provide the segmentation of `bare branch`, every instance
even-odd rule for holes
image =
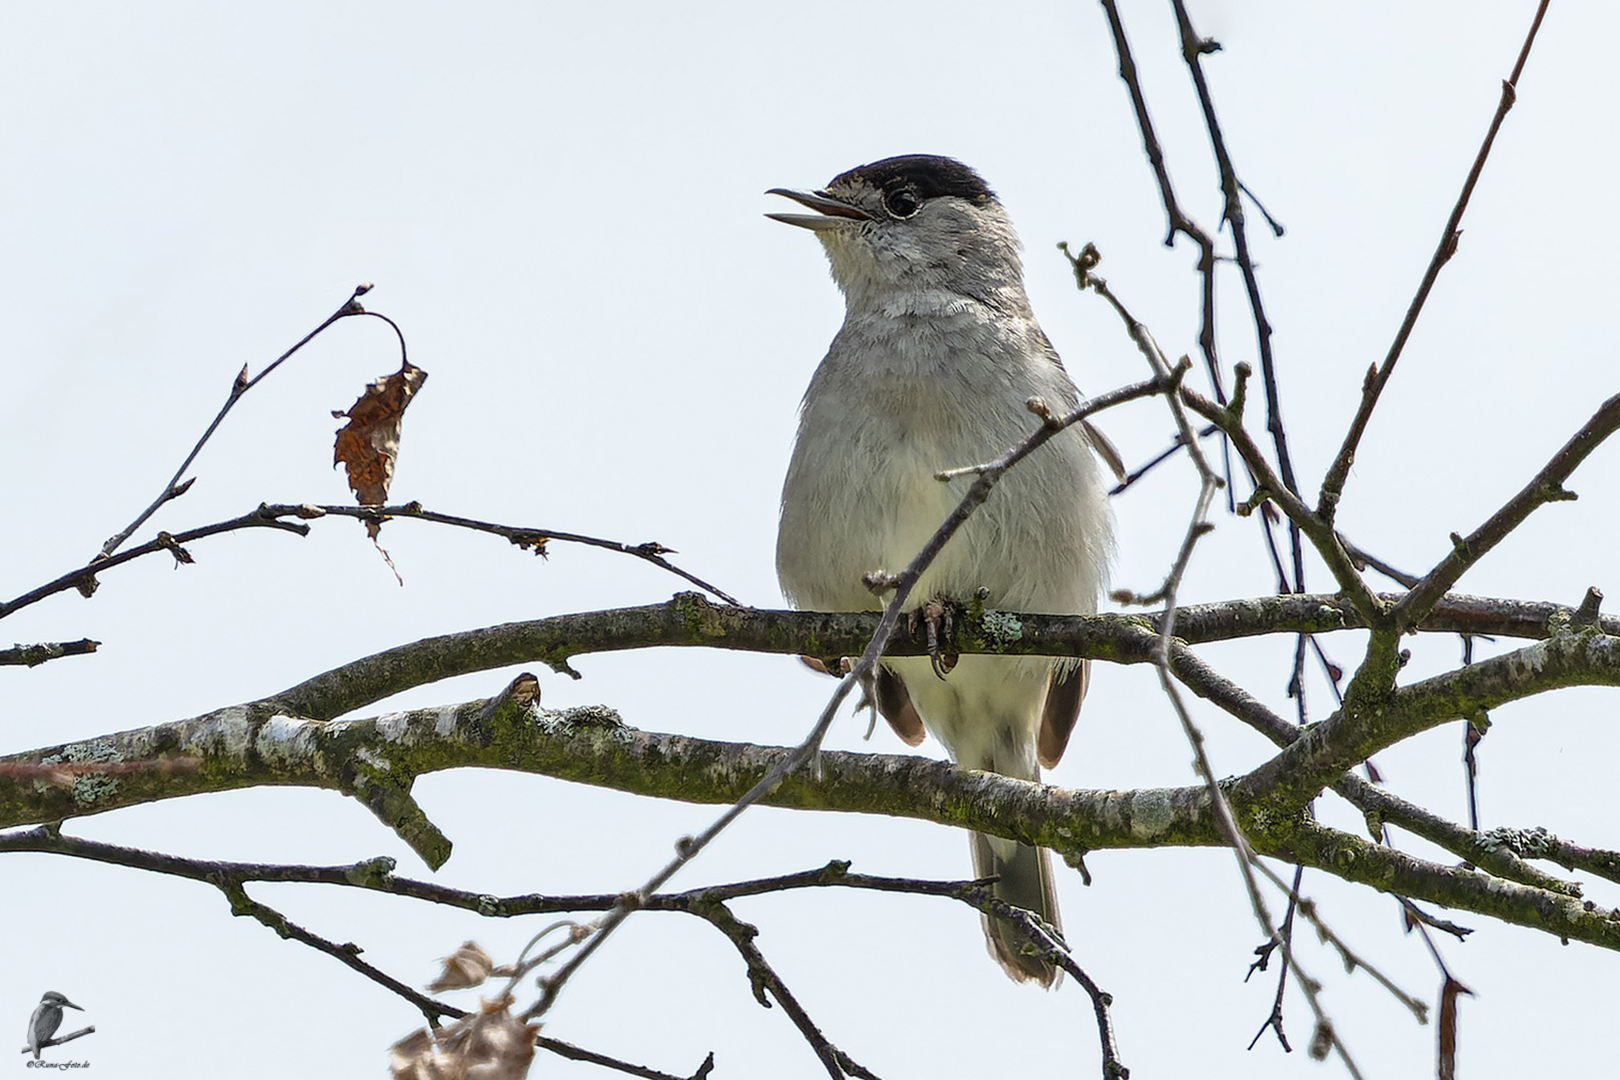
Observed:
[[[1563,488],[1563,483],[1583,461],[1620,427],[1620,393],[1606,400],[1588,421],[1550,460],[1527,485],[1466,539],[1454,535],[1452,551],[1423,578],[1395,607],[1391,614],[1398,627],[1403,628],[1422,619],[1429,609],[1467,570],[1515,529],[1535,510],[1548,503],[1573,499],[1574,495]]]
[[[463,1010],[424,997],[368,966],[351,964],[355,947],[335,945],[290,925],[274,910],[247,899],[242,886],[253,881],[318,883],[377,891],[461,908],[488,917],[507,918],[525,914],[611,910],[622,900],[618,894],[492,896],[394,876],[394,860],[384,857],[346,866],[322,867],[190,859],[62,835],[59,831],[41,828],[0,838],[0,850],[49,852],[209,883],[229,895],[237,914],[251,914],[268,926],[335,957],[421,1008],[431,1024],[440,1016],[463,1016]],[[995,898],[983,881],[936,881],[851,874],[848,862],[834,861],[817,870],[649,896],[640,905],[643,910],[684,913],[703,918],[727,937],[746,960],[757,999],[764,1005],[767,992],[781,1003],[834,1078],[876,1078],[825,1038],[754,944],[758,929],[736,918],[726,905],[729,900],[809,887],[841,887],[952,899],[1016,921],[1034,941],[1077,979],[1093,999],[1103,1048],[1105,1080],[1128,1075],[1119,1061],[1108,1011],[1111,1000],[1058,942],[1035,923],[1032,914]],[[622,1062],[554,1040],[540,1040],[538,1045],[569,1058],[602,1064],[636,1076],[663,1080],[667,1074]],[[696,1075],[702,1078],[712,1065],[712,1057]]]
[[[161,533],[148,543],[113,556],[98,558],[0,606],[0,619],[48,597],[74,588],[84,590],[97,574],[158,551],[174,551],[176,546],[198,539],[251,528],[275,528],[305,536],[310,527],[302,522],[340,516],[367,522],[380,522],[399,517],[499,535],[517,546],[544,556],[546,544],[553,541],[597,547],[637,557],[676,575],[732,605],[743,606],[729,594],[673,564],[663,557],[676,551],[656,541],[633,544],[558,530],[499,524],[426,510],[417,502],[389,506],[363,506],[261,503],[255,510],[238,517],[176,534]]]
[[[1391,690],[1375,713],[1346,708],[1307,730],[1287,749],[1235,782],[1243,797],[1282,796],[1284,803],[1301,807],[1348,769],[1384,749],[1421,732],[1469,714],[1557,688],[1579,684],[1620,685],[1620,639],[1591,630],[1577,633],[1567,632],[1445,674]]]
[[[1348,972],[1358,969],[1365,971],[1393,997],[1410,1011],[1419,1023],[1427,1023],[1427,1005],[1404,991],[1380,970],[1358,954],[1321,919],[1313,901],[1299,894],[1296,887],[1286,883],[1262,861],[1256,861],[1255,865],[1275,886],[1289,896],[1294,909],[1315,928],[1321,941],[1335,949]]]
[[[721,900],[698,899],[690,903],[686,909],[709,922],[733,944],[746,963],[755,998],[762,1006],[769,1007],[767,993],[779,1003],[814,1051],[832,1080],[843,1080],[846,1076],[869,1080],[879,1079],[832,1044],[810,1017],[754,942],[758,932],[756,927],[738,919]]]
[[[516,546],[543,556],[548,542],[569,543],[595,547],[637,557],[678,576],[732,606],[743,607],[742,603],[724,591],[667,561],[663,556],[678,553],[655,540],[634,544],[558,530],[510,526],[427,510],[415,501],[406,504],[385,506],[321,506],[317,508],[325,515],[348,517],[370,522],[379,522],[396,518],[411,519],[489,533],[507,539]],[[271,506],[267,511],[281,517],[281,512],[297,512],[293,507]]]
[[[1441,270],[1455,253],[1460,237],[1460,223],[1504,119],[1516,100],[1516,85],[1547,9],[1549,0],[1541,0],[1511,75],[1503,84],[1497,109],[1442,233],[1440,240],[1393,342],[1382,364],[1371,372],[1363,390],[1362,399],[1338,453],[1325,475],[1318,500],[1317,513],[1324,521],[1332,522],[1359,443],[1381,394],[1389,379]]]
[[[1256,504],[1262,498],[1271,500],[1312,543],[1339,585],[1355,605],[1359,614],[1369,625],[1378,626],[1386,621],[1380,604],[1361,576],[1330,525],[1319,518],[1297,495],[1287,479],[1278,477],[1243,425],[1237,398],[1231,406],[1220,405],[1183,386],[1179,397],[1190,409],[1219,426],[1227,435],[1257,481]]]
[[[206,537],[252,528],[270,528],[306,536],[309,530],[308,525],[281,520],[256,510],[240,517],[173,534],[163,533],[149,542],[110,556],[99,555],[88,563],[7,602],[0,604],[0,619],[53,595],[75,588],[87,596],[96,589],[95,577],[109,569],[160,551],[172,551],[174,546]]]
[[[1499,856],[1506,857],[1516,856],[1551,861],[1572,870],[1583,870],[1611,881],[1620,882],[1620,852],[1585,847],[1568,842],[1539,827],[1528,829],[1496,828],[1478,834],[1481,844]]]
[[[47,642],[16,646],[10,649],[0,649],[0,666],[36,666],[51,660],[67,656],[84,655],[96,652],[101,643],[90,639],[81,639],[69,642]]]
[[[345,303],[250,380],[245,366],[235,379],[224,404],[155,500],[124,528],[106,541],[100,553],[104,557],[110,557],[131,535],[166,503],[184,494],[193,481],[180,482],[182,477],[237,402],[250,390],[294,354],[336,322],[350,316],[368,314],[359,302],[359,298],[369,292],[372,287],[369,283],[357,286]],[[402,353],[404,346],[403,337],[397,325],[384,317],[400,337]]]
[[[1224,404],[1226,399],[1216,350],[1214,280],[1216,261],[1214,240],[1204,228],[1184,213],[1175,195],[1163,152],[1155,131],[1116,0],[1101,0],[1108,19],[1119,63],[1119,74],[1129,92],[1143,142],[1144,151],[1153,170],[1164,205],[1167,222],[1166,246],[1173,245],[1177,233],[1187,236],[1199,249],[1197,268],[1202,284],[1202,320],[1198,338],[1216,400]]]
[[[714,1054],[709,1054],[698,1070],[689,1077],[684,1078],[617,1059],[559,1040],[538,1034],[535,1039],[535,1046],[567,1059],[598,1065],[644,1080],[705,1080],[710,1074],[714,1065]]]

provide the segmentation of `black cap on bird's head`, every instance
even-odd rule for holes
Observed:
[[[885,192],[908,187],[923,199],[951,195],[979,204],[995,199],[995,194],[975,170],[955,159],[934,155],[904,155],[889,158],[848,170],[832,180],[828,188],[861,183],[869,184]]]
[[[1017,236],[996,195],[976,171],[956,159],[934,155],[907,155],[888,158],[841,172],[825,188],[813,191],[776,188],[767,193],[787,197],[816,213],[769,213],[772,219],[814,231],[828,254],[834,278],[851,305],[893,308],[898,295],[955,294],[1008,310],[1027,311]]]
[[[899,221],[913,216],[925,200],[952,195],[979,206],[995,201],[995,195],[978,173],[958,160],[938,155],[901,155],[849,169],[835,177],[824,189],[809,191],[781,188],[772,188],[766,193],[784,196],[818,212],[814,215],[771,213],[766,217],[821,232],[850,222],[875,220],[875,214],[853,203],[848,196],[856,190],[875,191],[881,195],[881,208],[871,208]]]

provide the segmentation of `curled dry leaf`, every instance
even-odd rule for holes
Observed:
[[[337,432],[334,450],[334,463],[346,466],[349,484],[360,505],[383,505],[386,501],[398,452],[402,415],[414,395],[426,380],[428,373],[406,361],[398,372],[380,377],[368,385],[358,400],[347,411],[334,411],[334,417],[347,417],[350,421]],[[380,521],[366,521],[366,528],[375,541],[380,530]]]
[[[482,1002],[478,1013],[429,1031],[420,1028],[391,1047],[391,1076],[396,1080],[525,1080],[533,1060],[539,1024],[525,1024],[508,1013],[513,999],[508,995],[495,1002]]]
[[[468,988],[482,984],[489,977],[494,967],[491,957],[475,942],[468,940],[454,954],[443,959],[444,966],[440,975],[426,987],[434,992]]]

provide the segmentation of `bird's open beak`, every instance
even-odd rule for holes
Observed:
[[[774,188],[765,193],[786,197],[804,206],[817,211],[817,215],[771,213],[764,215],[777,221],[817,231],[822,231],[839,227],[851,221],[859,222],[872,220],[871,215],[853,205],[831,197],[823,192],[812,192],[781,188]]]

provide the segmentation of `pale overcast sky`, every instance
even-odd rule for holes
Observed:
[[[83,561],[150,499],[199,434],[243,363],[256,372],[366,280],[432,378],[408,417],[394,494],[442,511],[676,547],[680,563],[759,607],[780,605],[772,561],[777,501],[800,394],[842,315],[814,239],[765,219],[767,187],[816,187],[849,166],[903,152],[952,154],[984,173],[1022,230],[1033,306],[1081,388],[1095,393],[1143,376],[1142,361],[1100,299],[1077,294],[1056,242],[1098,243],[1106,277],[1173,356],[1197,349],[1195,251],[1163,248],[1164,217],[1097,4],[830,3],[811,8],[750,4],[10,4],[0,7],[0,462],[0,592],[8,598]],[[1386,351],[1512,68],[1533,2],[1193,5],[1199,29],[1226,47],[1205,61],[1240,175],[1289,230],[1277,241],[1250,217],[1299,471],[1312,488],[1337,446],[1366,369]],[[1613,209],[1620,110],[1612,54],[1620,17],[1610,5],[1553,5],[1446,272],[1366,438],[1340,517],[1348,535],[1402,567],[1424,569],[1505,499],[1615,390]],[[156,558],[107,575],[93,602],[65,594],[6,621],[4,642],[98,638],[98,655],[0,672],[0,735],[7,753],[178,718],[257,696],[371,651],[459,628],[666,599],[682,582],[624,557],[556,545],[545,563],[494,540],[401,521],[384,531],[403,589],[354,525],[326,521],[305,541],[268,531],[199,542],[183,572]],[[19,1033],[43,990],[64,991],[99,1029],[72,1053],[112,1076],[383,1076],[386,1047],[420,1020],[406,1004],[326,958],[238,918],[211,888],[56,858],[12,856],[0,861],[0,1025]],[[1097,1073],[1095,1033],[1083,993],[1012,986],[985,955],[975,914],[954,905],[822,891],[736,905],[828,1037],[882,1077]],[[1291,1054],[1250,1038],[1270,1012],[1272,976],[1242,983],[1258,934],[1226,852],[1096,853],[1091,888],[1063,873],[1059,892],[1076,957],[1114,995],[1121,1053],[1135,1076],[1313,1077],[1307,1010],[1290,991]],[[713,1049],[719,1078],[824,1075],[781,1011],[759,1009],[731,945],[696,921],[646,914],[598,953],[548,1019],[546,1034],[685,1076]],[[636,885],[713,812],[511,773],[426,777],[416,791],[457,849],[435,880],[488,892],[618,890]],[[177,531],[271,502],[342,502],[328,415],[398,359],[381,323],[340,325],[245,399],[195,467],[196,487],[149,526]],[[1608,1070],[1615,956],[1463,914],[1475,935],[1440,948],[1477,997],[1462,1002],[1461,1076],[1598,1075]],[[580,683],[540,671],[546,705],[605,702],[641,728],[774,744],[798,740],[831,688],[787,658],[682,651],[580,658]],[[1482,820],[1615,848],[1613,695],[1582,690],[1501,709],[1482,748]],[[259,790],[152,805],[70,825],[82,834],[196,856],[328,864],[394,853],[404,875],[430,872],[358,804],[322,792]],[[688,887],[851,860],[864,872],[954,878],[969,874],[964,837],[912,821],[754,810],[675,882]],[[1620,450],[1606,446],[1573,477],[1581,501],[1546,508],[1463,582],[1463,591],[1570,602],[1613,581]],[[509,957],[535,929],[350,891],[259,887],[258,897],[415,984],[467,936]],[[1150,671],[1101,666],[1057,784],[1105,789],[1190,783],[1189,751]],[[1220,209],[1205,137],[1166,6],[1126,4],[1130,33],[1185,207],[1213,230]],[[1435,1033],[1302,934],[1300,950],[1366,1076],[1432,1076]],[[1432,1000],[1441,978],[1389,899],[1312,872],[1305,884],[1337,931],[1411,992]],[[1177,463],[1117,500],[1119,586],[1152,589],[1180,538],[1195,484]],[[1222,516],[1187,578],[1187,602],[1268,594],[1275,586],[1253,523]],[[1394,789],[1456,819],[1465,812],[1455,723],[1380,759]],[[1221,669],[1282,711],[1291,641],[1207,649]],[[1134,464],[1158,452],[1173,430],[1160,404],[1108,415],[1104,426]],[[1219,773],[1236,774],[1265,759],[1267,745],[1211,708],[1198,709]],[[1221,276],[1224,361],[1255,359],[1235,270]],[[410,706],[487,696],[513,674],[498,671],[413,691]],[[848,716],[829,744],[899,753],[898,741]],[[1413,677],[1455,665],[1456,639],[1414,642]],[[611,1075],[541,1055],[544,1076]],[[1343,804],[1322,803],[1327,821],[1362,831]],[[1312,716],[1329,712],[1327,687],[1313,671]],[[1341,663],[1358,655],[1349,636],[1324,642]]]

